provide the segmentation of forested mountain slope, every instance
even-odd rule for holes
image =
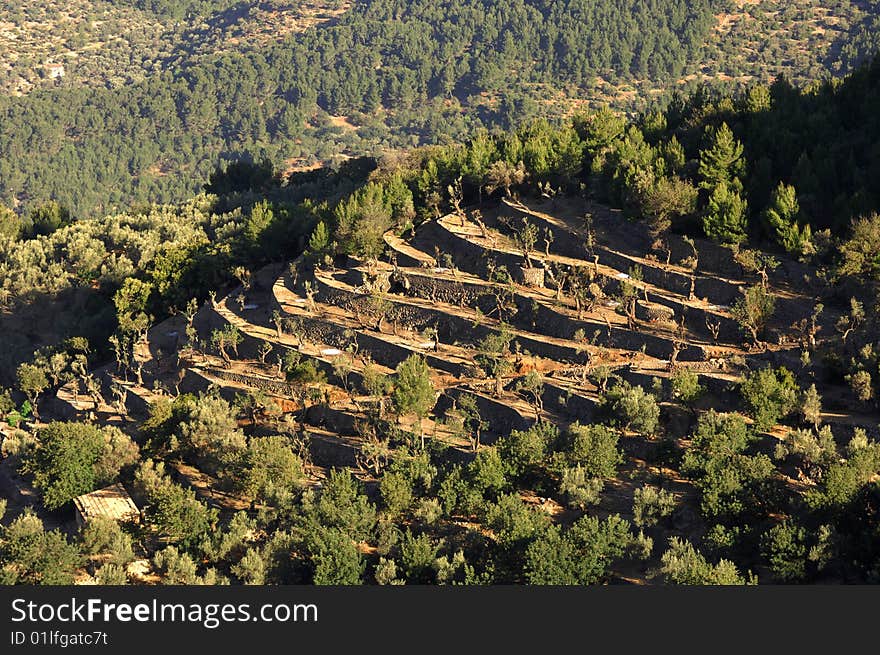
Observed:
[[[132,84],[163,71],[190,65],[219,53],[239,51],[283,39],[287,35],[333,19],[349,7],[351,3],[340,0],[261,0],[213,2],[147,2],[120,0],[9,0],[0,10],[0,90],[14,97],[34,90],[57,87],[115,88]],[[51,65],[64,67],[53,75]]]
[[[255,51],[226,54],[213,62],[162,74],[125,88],[95,92],[76,89],[48,90],[5,103],[0,140],[2,194],[6,202],[53,197],[77,212],[102,211],[140,199],[160,199],[192,193],[225,151],[250,150],[259,158],[295,157],[328,149],[319,131],[299,149],[294,146],[318,107],[331,114],[359,114],[358,122],[380,121],[385,109],[397,145],[443,133],[456,137],[469,129],[453,98],[510,89],[512,73],[521,81],[556,79],[582,84],[604,69],[670,76],[696,55],[710,20],[707,4],[673,0],[667,19],[658,15],[653,3],[639,3],[629,12],[629,3],[450,2],[446,3],[373,0],[358,4],[334,26],[310,31]],[[431,122],[444,114],[453,119],[443,130]],[[517,111],[503,105],[494,121]],[[658,39],[639,44],[647,30]],[[372,138],[369,144],[383,146],[382,139]],[[352,149],[365,148],[355,137]]]
[[[254,47],[228,47],[214,57],[210,49],[195,59],[182,52],[156,64],[154,73],[110,89],[85,89],[68,83],[0,101],[0,199],[9,206],[26,208],[53,197],[81,218],[123,208],[134,202],[180,200],[196,192],[220,159],[238,157],[245,151],[256,160],[269,159],[281,168],[309,167],[335,158],[466,137],[482,127],[507,126],[533,116],[567,114],[573,106],[608,101],[643,107],[651,90],[661,93],[675,84],[711,79],[751,79],[784,70],[802,70],[808,63],[794,56],[790,67],[769,66],[767,55],[743,60],[719,55],[718,26],[729,10],[752,11],[727,2],[660,0],[586,2],[582,0],[520,0],[513,2],[362,0],[331,22]],[[858,20],[850,2],[834,10],[848,19],[754,10],[757,23],[800,21],[823,33]],[[203,10],[206,3],[133,3],[161,19]],[[784,53],[805,43],[785,37],[778,47]],[[830,48],[828,40],[806,41],[806,50]],[[723,42],[725,46],[755,31],[746,28]],[[270,2],[280,16],[290,9]],[[263,11],[263,2],[247,11]]]

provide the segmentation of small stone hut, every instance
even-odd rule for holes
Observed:
[[[78,527],[82,527],[92,520],[98,517],[105,518],[118,522],[124,522],[129,521],[137,523],[140,519],[140,511],[122,484],[117,483],[107,487],[79,496],[73,499],[76,510],[76,519]]]

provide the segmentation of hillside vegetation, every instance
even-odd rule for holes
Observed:
[[[4,61],[0,76],[0,90],[14,96],[45,88],[81,86],[115,88],[139,82],[149,76],[191,65],[205,58],[277,41],[292,32],[300,31],[329,20],[349,6],[342,2],[291,2],[287,0],[264,0],[260,2],[205,2],[185,4],[176,3],[112,2],[101,0],[73,0],[61,6],[53,0],[38,0],[31,2],[9,2],[0,13],[0,48]],[[63,77],[53,78],[48,67],[51,63],[63,65]]]
[[[43,205],[25,220],[8,211],[0,224],[0,273],[9,319],[78,296],[64,311],[95,316],[95,339],[67,332],[2,369],[16,374],[0,397],[5,417],[1,482],[9,502],[0,537],[0,569],[5,583],[56,583],[76,580],[121,583],[500,584],[871,582],[878,579],[880,332],[880,217],[871,159],[880,138],[876,115],[880,62],[838,81],[802,87],[755,84],[732,95],[702,90],[630,119],[603,108],[555,124],[543,121],[455,143],[280,179],[268,164],[238,163],[212,173],[204,195],[178,206],[154,207],[73,224],[58,205]],[[141,526],[95,523],[79,533],[70,528],[72,498],[119,479],[145,511]]]

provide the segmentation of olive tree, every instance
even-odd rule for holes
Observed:
[[[730,310],[731,314],[740,326],[751,335],[753,342],[756,346],[761,345],[760,336],[772,317],[775,310],[775,296],[761,285],[750,287],[743,292],[743,296],[737,300]]]
[[[655,397],[640,386],[632,386],[623,380],[603,395],[601,403],[603,409],[612,421],[619,424],[626,430],[630,429],[636,432],[644,434],[653,434],[658,430],[660,412]]]
[[[799,390],[792,373],[784,367],[773,369],[768,366],[746,375],[740,387],[743,398],[750,409],[757,430],[767,430],[796,409],[799,395]]]
[[[115,480],[123,467],[134,464],[138,457],[138,449],[128,436],[115,427],[100,428],[86,423],[75,423],[53,422],[38,431],[38,447],[27,456],[23,464],[25,471],[33,475],[34,484],[42,493],[43,504],[49,509],[58,509],[78,495],[90,492]]]
[[[18,368],[16,372],[19,389],[26,397],[31,405],[32,410],[35,418],[39,418],[37,398],[49,387],[49,381],[45,371],[41,368],[31,364],[23,363]]]
[[[19,584],[38,585],[68,585],[73,584],[75,572],[82,562],[82,556],[76,545],[70,543],[59,530],[46,531],[42,520],[28,509],[7,526],[0,526],[0,584],[9,585]]]
[[[723,559],[713,565],[689,542],[676,537],[671,537],[668,548],[661,558],[661,571],[666,581],[671,584],[682,585],[752,585],[757,584],[757,578],[750,571],[745,575],[741,574],[733,562]]]

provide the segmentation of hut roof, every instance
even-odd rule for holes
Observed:
[[[106,518],[116,521],[125,521],[139,518],[139,509],[120,482],[106,487],[74,498],[73,502],[85,521],[100,517]]]

